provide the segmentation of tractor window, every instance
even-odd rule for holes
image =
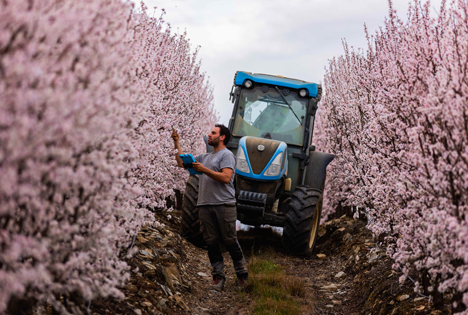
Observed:
[[[307,99],[299,97],[296,92],[291,92],[285,97],[291,108],[286,104],[281,96],[275,89],[270,87],[266,93],[262,91],[261,87],[256,87],[252,89],[243,89],[241,93],[235,122],[233,131],[233,135],[240,136],[253,136],[273,139],[283,141],[290,144],[303,145],[303,133],[307,107]]]

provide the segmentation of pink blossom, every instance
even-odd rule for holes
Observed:
[[[467,307],[468,293],[467,281],[468,267],[468,135],[468,83],[466,76],[468,37],[468,6],[465,1],[454,1],[448,6],[444,3],[437,18],[431,18],[429,0],[421,7],[417,1],[409,6],[407,22],[398,19],[389,0],[390,10],[385,25],[375,35],[366,34],[369,44],[366,51],[350,49],[344,41],[344,55],[330,60],[324,82],[325,95],[322,100],[317,126],[320,131],[315,140],[319,149],[336,154],[337,158],[329,167],[326,191],[325,214],[330,213],[339,205],[363,208],[369,219],[369,228],[377,235],[384,234],[391,243],[389,254],[395,261],[395,267],[403,270],[403,282],[411,268],[427,271],[434,291],[462,294],[462,300],[454,301]]]
[[[47,300],[57,312],[65,313],[83,313],[83,303],[99,297],[124,297],[120,289],[129,277],[129,268],[123,260],[134,235],[144,223],[160,226],[149,210],[164,207],[166,198],[173,196],[173,189],[182,189],[188,173],[175,167],[170,132],[173,127],[181,130],[189,126],[182,134],[183,147],[190,153],[201,153],[204,147],[202,136],[216,120],[213,108],[211,87],[201,71],[196,49],[192,50],[185,34],[173,36],[162,18],[150,18],[143,4],[138,10],[124,0],[46,0],[36,1],[17,0],[0,2],[0,146],[0,274],[0,312],[16,313],[14,309],[6,309],[12,299],[42,303]],[[60,296],[68,295],[68,309],[63,305]]]

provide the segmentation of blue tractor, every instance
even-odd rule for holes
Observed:
[[[333,160],[334,155],[315,151],[315,147],[311,145],[315,118],[322,91],[319,84],[277,76],[238,71],[234,78],[234,84],[230,94],[230,99],[234,104],[232,116],[229,123],[229,128],[232,134],[228,147],[236,156],[235,182],[238,218],[242,223],[255,226],[266,225],[283,227],[282,244],[287,251],[296,256],[310,256],[316,242],[321,213],[327,165]],[[182,235],[196,243],[201,241],[196,200],[198,192],[198,176],[191,176],[188,181],[182,204]]]

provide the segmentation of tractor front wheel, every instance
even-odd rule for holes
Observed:
[[[292,196],[289,207],[283,230],[282,244],[286,251],[296,256],[307,257],[311,256],[313,250],[317,239],[322,207],[322,193],[307,186],[297,186]]]
[[[198,195],[199,189],[199,179],[197,175],[191,175],[188,180],[186,184],[186,188],[184,194],[182,202],[182,224],[180,232],[181,236],[185,238],[196,246],[203,247],[205,243],[202,233],[200,229],[199,209],[197,206]]]

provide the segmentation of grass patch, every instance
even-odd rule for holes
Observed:
[[[276,274],[281,272],[282,270],[281,266],[278,265],[269,260],[258,260],[255,262],[251,262],[249,265],[250,269],[249,267],[250,273],[251,273],[255,275],[262,274]]]
[[[300,315],[300,304],[296,301],[297,297],[305,297],[305,289],[303,280],[297,277],[286,275],[282,267],[270,260],[266,259],[257,259],[249,263],[249,283],[244,293],[250,295],[255,302],[255,306],[252,314],[260,315],[267,314],[283,314]]]

